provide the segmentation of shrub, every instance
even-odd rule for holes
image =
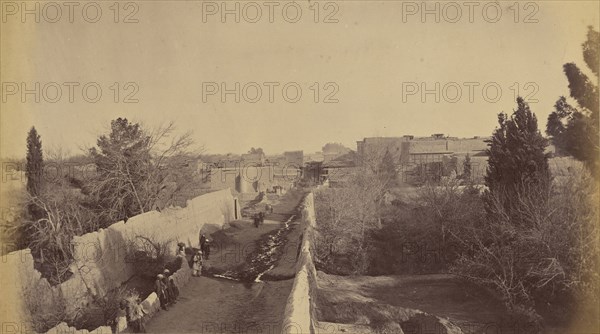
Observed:
[[[116,327],[122,301],[127,302],[131,300],[137,300],[140,296],[134,289],[130,289],[124,286],[120,286],[107,292],[105,296],[94,298],[92,302],[86,307],[82,309],[72,321],[66,322],[77,329],[85,329],[90,331],[102,326],[110,326],[114,329]]]
[[[24,285],[23,300],[28,311],[31,316],[31,324],[34,330],[39,333],[44,333],[62,322],[69,323],[78,316],[78,311],[71,313],[67,313],[66,302],[62,296],[55,297],[45,285],[32,281]]]
[[[157,241],[155,237],[149,237],[137,235],[134,240],[130,241],[127,250],[128,261],[133,264],[134,271],[138,276],[150,279],[154,279],[158,273],[162,273],[166,265],[175,258],[169,253],[171,241],[161,242]]]
[[[70,277],[69,267],[73,260],[73,249],[71,242],[73,236],[81,235],[95,230],[99,227],[95,223],[91,212],[81,204],[83,195],[60,182],[55,184],[52,191],[47,190],[38,196],[28,198],[29,206],[34,206],[39,211],[43,213],[42,218],[25,221],[20,232],[21,236],[27,231],[27,246],[31,249],[37,265],[43,275],[52,285],[59,284]]]
[[[108,292],[105,297],[97,301],[98,306],[102,309],[104,317],[104,324],[109,325],[112,327],[116,326],[117,317],[119,314],[122,301],[131,302],[137,302],[140,296],[138,292],[132,289],[129,289],[123,286],[122,286]]]
[[[471,222],[480,220],[483,214],[483,203],[479,195],[479,190],[471,185],[463,186],[455,176],[441,178],[439,185],[427,184],[419,189],[417,197],[406,202],[394,201],[392,205],[383,215],[382,228],[374,231],[371,235],[373,250],[369,272],[373,274],[418,274],[448,272],[449,267],[460,253],[467,251],[467,247],[458,241],[454,236],[460,226]]]
[[[566,311],[576,304],[580,304],[592,296],[597,306],[598,286],[598,262],[599,258],[598,241],[598,188],[587,173],[582,171],[563,182],[551,186],[549,195],[532,190],[513,198],[518,215],[509,215],[499,199],[492,197],[493,215],[479,222],[465,226],[461,232],[456,234],[462,242],[471,246],[473,250],[472,254],[463,254],[453,267],[452,271],[475,282],[492,288],[500,294],[509,310],[517,314],[524,315],[535,321],[541,320],[535,311],[543,304]],[[515,223],[514,218],[519,216],[519,221]]]
[[[315,194],[315,209],[317,222],[315,242],[315,262],[320,269],[327,270],[331,273],[346,274],[357,274],[364,273],[368,267],[368,236],[370,231],[377,226],[377,203],[373,192],[361,190],[356,186],[342,188],[326,189]]]

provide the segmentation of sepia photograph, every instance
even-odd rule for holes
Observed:
[[[416,0],[0,0],[0,334],[116,334],[120,333],[293,334],[600,334],[600,0]]]

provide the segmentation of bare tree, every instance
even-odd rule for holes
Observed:
[[[192,150],[193,143],[191,131],[180,135],[175,135],[175,126],[171,123],[146,132],[139,124],[131,123],[125,119],[120,118],[113,121],[111,125],[112,129],[110,134],[101,136],[98,140],[98,149],[92,148],[90,152],[96,163],[98,174],[89,185],[90,193],[94,195],[98,210],[103,219],[103,224],[110,224],[117,220],[129,217],[155,209],[159,198],[165,196],[165,191],[175,191],[180,189],[169,188],[169,184],[176,181],[178,174],[181,179],[182,165],[192,162],[197,160],[201,150]],[[191,170],[186,180],[180,180],[180,185],[190,184],[193,177]]]
[[[353,264],[355,273],[364,273],[368,266],[367,238],[368,232],[380,226],[380,219],[384,193],[388,184],[387,180],[383,180],[367,169],[359,169],[352,175],[344,187],[327,189],[317,192],[315,202],[316,207],[318,236],[317,241],[317,259],[324,263],[331,263],[337,255],[353,255]]]
[[[29,196],[28,200],[30,205],[34,206],[43,213],[43,217],[35,220],[28,220],[24,222],[30,232],[28,246],[45,267],[44,274],[48,276],[49,282],[53,284],[58,284],[68,278],[69,266],[73,259],[73,249],[71,243],[73,237],[94,231],[99,228],[92,212],[81,204],[83,195],[76,190],[57,184],[54,187],[37,196]]]
[[[513,208],[519,211],[518,218],[526,221],[515,224],[515,216],[508,212],[501,199],[496,197],[487,203],[493,205],[493,220],[488,219],[455,227],[451,232],[454,238],[472,251],[462,254],[451,270],[455,273],[468,278],[480,284],[491,287],[500,293],[509,309],[539,320],[531,305],[543,298],[550,301],[559,293],[570,295],[581,303],[597,306],[599,287],[597,276],[600,253],[597,245],[599,240],[598,217],[598,189],[588,173],[573,175],[565,182],[553,185],[547,194],[544,189],[518,194],[514,200],[516,204]],[[584,300],[592,296],[592,301]]]

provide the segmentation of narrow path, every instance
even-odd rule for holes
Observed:
[[[167,311],[161,311],[146,324],[148,333],[280,333],[285,305],[293,283],[293,263],[295,259],[293,249],[299,234],[296,220],[297,214],[296,210],[303,196],[300,191],[287,193],[274,207],[274,214],[268,215],[264,225],[256,229],[250,220],[242,220],[231,223],[231,227],[208,236],[213,240],[213,251],[206,264],[203,277],[192,277],[189,283],[181,289],[179,302]],[[271,272],[279,273],[272,276]]]

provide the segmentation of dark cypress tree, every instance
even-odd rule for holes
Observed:
[[[33,126],[28,133],[27,140],[27,148],[26,165],[25,169],[27,180],[26,188],[31,197],[37,197],[41,194],[43,185],[43,162],[42,145],[39,134]],[[16,237],[16,242],[19,249],[30,247],[31,237],[34,229],[32,224],[34,224],[45,215],[44,211],[32,201],[27,206],[27,211],[29,216],[28,222],[19,227]]]
[[[39,135],[34,127],[32,127],[29,132],[27,138],[26,174],[27,178],[27,190],[31,196],[37,196],[40,194],[43,180],[43,165],[42,144]]]
[[[462,178],[465,180],[469,180],[471,179],[472,169],[471,158],[469,154],[467,154],[463,163],[463,171]]]
[[[507,213],[512,214],[523,197],[527,197],[531,194],[546,194],[550,181],[548,161],[548,156],[545,152],[547,142],[538,129],[536,116],[532,113],[528,105],[522,98],[518,96],[517,101],[518,107],[510,117],[503,113],[498,116],[499,127],[494,131],[492,138],[488,142],[489,147],[486,151],[488,158],[488,165],[485,180],[490,195],[499,200]],[[488,202],[488,210],[492,207]]]
[[[546,129],[546,133],[550,138],[556,149],[557,155],[569,154],[567,131],[567,121],[577,110],[569,104],[564,96],[563,96],[555,103],[554,110],[548,117]]]
[[[396,185],[397,172],[396,172],[393,155],[387,149],[383,156],[379,165],[378,175],[380,179],[387,185],[386,188],[390,188]]]
[[[600,106],[598,86],[595,82],[598,78],[600,55],[600,33],[589,26],[586,42],[582,44],[584,59],[588,67],[596,78],[590,78],[585,74],[573,63],[564,64],[563,69],[569,83],[570,96],[579,104],[579,109],[570,106],[562,96],[555,106],[555,111],[549,114],[546,132],[551,138],[558,151],[566,153],[583,162],[597,178],[600,170],[600,165],[598,158],[600,154],[599,133],[599,110]]]

